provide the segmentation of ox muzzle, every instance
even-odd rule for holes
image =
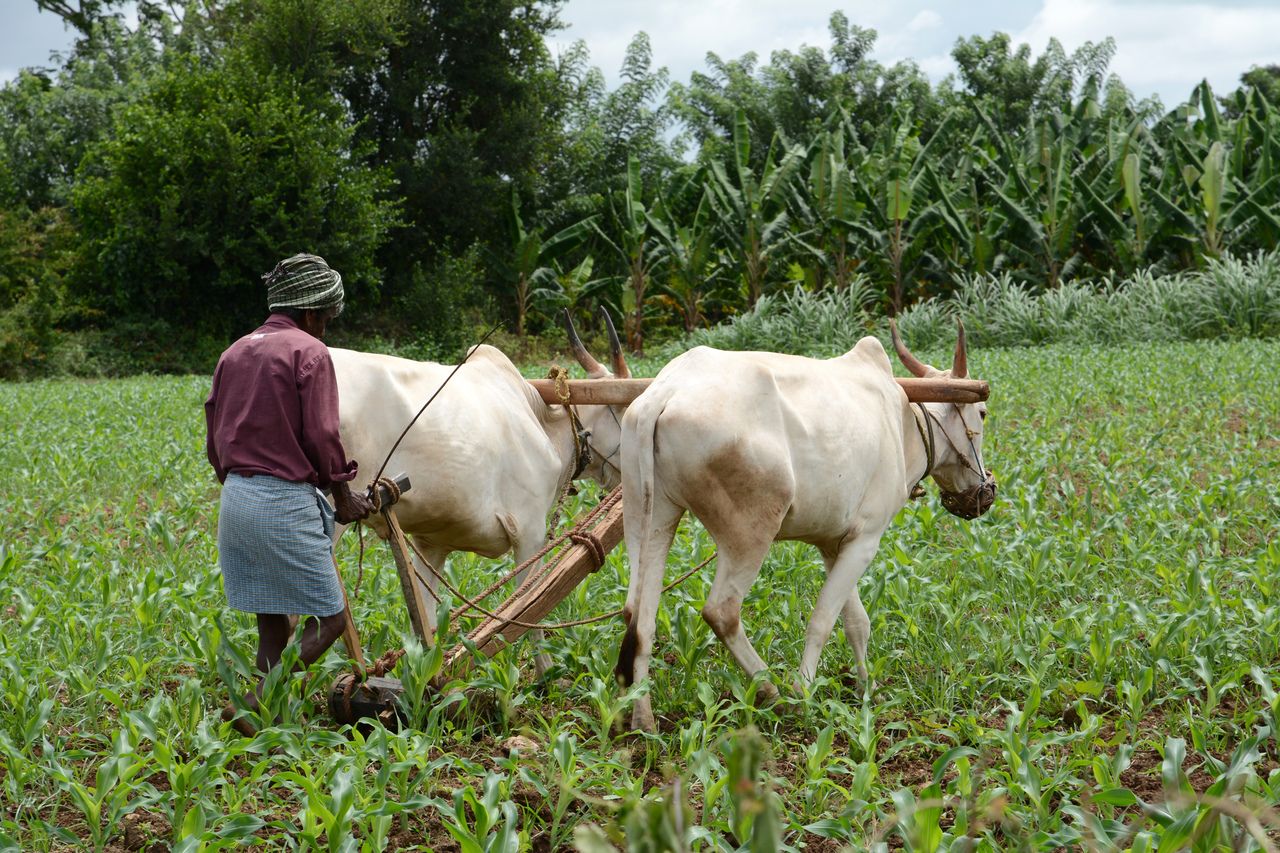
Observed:
[[[987,471],[982,481],[967,490],[959,492],[940,491],[941,502],[944,508],[953,515],[968,520],[976,518],[987,512],[994,502],[997,490],[997,484],[991,472]]]

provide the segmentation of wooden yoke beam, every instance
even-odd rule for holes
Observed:
[[[990,389],[987,381],[971,379],[921,378],[896,378],[896,382],[905,390],[909,401],[914,403],[925,402],[977,403],[988,399]],[[648,387],[653,379],[640,378],[636,379],[576,379],[567,381],[571,405],[629,405]],[[535,379],[528,381],[548,404],[560,404],[553,379]]]

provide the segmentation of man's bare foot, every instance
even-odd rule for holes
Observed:
[[[233,703],[228,703],[222,711],[221,715],[223,722],[229,722],[236,731],[245,737],[252,738],[258,733],[249,720],[243,717],[236,718],[237,710]]]

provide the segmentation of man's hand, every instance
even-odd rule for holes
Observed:
[[[370,500],[362,494],[351,492],[347,482],[334,482],[331,488],[335,504],[335,516],[338,523],[349,524],[366,517],[373,511],[373,506]]]

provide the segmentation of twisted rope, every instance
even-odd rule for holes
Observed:
[[[390,499],[390,505],[397,503],[402,495],[402,491],[394,479],[384,476],[380,476],[368,486],[367,491],[373,507],[373,512],[378,512],[381,508],[381,494],[378,487],[383,487],[387,489]],[[355,521],[359,546],[358,565],[358,574],[353,597],[359,599],[364,574],[363,563],[365,548],[363,534],[363,519]]]
[[[353,714],[351,706],[351,699],[358,684],[371,677],[381,677],[391,670],[406,653],[404,648],[386,651],[372,666],[367,668],[362,677],[359,673],[350,673],[342,678],[343,709],[346,719],[353,719]]]
[[[608,494],[601,502],[578,521],[573,528],[545,544],[539,551],[522,562],[479,594],[475,600],[486,599],[509,582],[516,576],[556,548],[570,540],[572,534],[581,528],[593,523],[621,500],[621,486]],[[519,594],[532,583],[540,579],[550,567],[554,567],[558,562],[548,564],[534,576],[525,580],[517,589],[515,595]],[[455,619],[467,616],[472,609],[468,608],[454,614]],[[422,557],[411,539],[410,546],[418,556]],[[465,597],[458,595],[462,600],[467,601]],[[424,565],[430,565],[423,558]],[[434,575],[435,570],[431,567]]]
[[[470,600],[444,575],[422,557],[415,545],[411,542],[410,547],[437,580],[444,584],[451,594],[465,602],[465,609],[451,612],[451,618],[457,618],[473,611],[488,617],[467,635],[469,639],[474,640],[479,631],[492,622],[498,622],[503,627],[513,625],[527,629],[560,630],[604,621],[621,615],[625,608],[618,608],[604,614],[577,620],[552,623],[532,623],[502,616],[481,606],[478,601],[485,596]],[[710,563],[718,554],[714,552],[705,559],[662,589],[662,593],[669,591]],[[531,584],[527,581],[512,595],[511,600],[518,598]],[[415,566],[413,570],[416,578],[426,584],[427,580]],[[562,553],[550,566],[555,567],[562,558]],[[547,571],[539,572],[538,579],[544,577]]]
[[[605,562],[606,556],[603,544],[593,532],[581,532],[572,531],[568,534],[570,540],[574,543],[585,547],[590,551],[595,565],[593,572],[599,570]]]

